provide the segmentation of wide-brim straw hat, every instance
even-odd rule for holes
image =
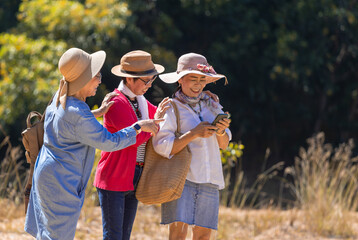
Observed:
[[[141,77],[157,75],[163,72],[166,69],[162,65],[154,64],[151,57],[151,54],[141,50],[136,50],[127,53],[120,59],[120,64],[113,67],[111,71],[113,74],[122,77],[130,77],[134,78],[137,77]]]
[[[105,51],[98,51],[92,54],[90,54],[78,48],[70,48],[60,58],[58,66],[60,71],[63,76],[60,83],[57,105],[59,100],[64,109],[65,108],[67,96],[73,95],[84,87],[101,69],[105,61],[106,55]]]
[[[184,76],[188,74],[196,74],[204,76],[208,84],[216,81],[222,78],[225,78],[225,85],[227,82],[226,75],[218,74],[216,73],[212,66],[209,65],[205,57],[199,54],[193,53],[189,53],[183,55],[178,59],[177,70],[176,72],[167,73],[159,75],[159,78],[166,83],[174,83]]]
[[[88,54],[88,53],[80,49],[76,48],[71,48],[64,53],[61,57],[59,61],[59,69],[65,80],[69,83],[68,90],[68,95],[70,96],[83,88],[101,69],[105,61],[106,55],[105,51],[98,51],[92,54]]]

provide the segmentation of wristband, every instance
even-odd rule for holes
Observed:
[[[132,126],[135,130],[138,135],[141,131],[141,126],[140,125],[136,123],[137,124],[135,124]]]

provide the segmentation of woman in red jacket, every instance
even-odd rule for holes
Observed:
[[[142,132],[139,125],[134,125],[137,131],[136,143],[128,148],[113,152],[106,152],[102,151],[100,160],[96,172],[94,184],[98,191],[100,203],[102,211],[103,235],[103,239],[130,239],[131,232],[137,209],[138,200],[136,199],[134,191],[140,177],[144,163],[145,146],[151,135],[150,133]],[[119,65],[112,68],[112,73],[123,78],[118,87],[114,92],[118,94],[111,100],[115,102],[104,116],[104,126],[110,132],[115,132],[126,127],[131,126],[139,120],[158,118],[165,113],[169,99],[165,98],[159,105],[158,108],[145,99],[143,95],[151,86],[157,75],[164,71],[164,67],[153,63],[150,54],[143,51],[138,50],[127,53],[123,56]]]

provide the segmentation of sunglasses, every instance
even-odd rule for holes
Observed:
[[[153,82],[157,77],[157,75],[153,76],[153,78],[151,80],[147,81],[138,77],[138,79],[140,79],[143,83],[144,81],[145,86],[146,85],[153,83]]]

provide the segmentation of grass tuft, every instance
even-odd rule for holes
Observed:
[[[353,217],[352,212],[356,211],[358,202],[357,165],[357,157],[352,157],[352,150],[354,146],[353,140],[340,144],[337,148],[333,148],[331,144],[324,143],[325,139],[323,132],[307,140],[308,145],[307,149],[301,148],[298,157],[296,157],[294,166],[286,168],[285,174],[293,176],[293,181],[291,188],[297,200],[297,207],[304,211],[305,223],[310,230],[322,236],[333,237],[357,237],[352,226]]]

